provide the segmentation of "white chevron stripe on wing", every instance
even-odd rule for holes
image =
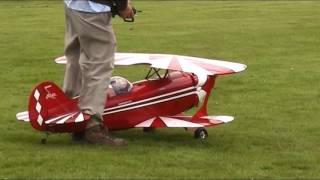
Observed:
[[[75,120],[76,124],[78,122],[80,122],[84,121],[84,117],[82,112],[81,111]]]
[[[164,117],[160,117],[161,120],[165,123],[167,127],[195,127],[193,128],[198,127],[204,127],[203,125],[190,122],[189,122],[182,120],[172,118]]]
[[[53,118],[46,121],[44,122],[47,124],[49,124],[53,122],[63,118],[71,115],[73,113],[68,113],[70,114],[67,114]]]
[[[151,118],[151,119],[144,121],[136,125],[135,127],[150,127],[151,126],[153,122],[156,118]]]
[[[212,120],[216,120],[220,121],[224,123],[226,123],[230,122],[234,120],[234,117],[233,116],[229,116],[222,115],[218,116],[204,116],[200,118],[210,119],[209,120],[209,121]]]
[[[56,122],[56,124],[62,124],[68,120],[73,117],[73,115],[77,114],[75,113],[74,113],[70,115],[65,117],[62,119]]]

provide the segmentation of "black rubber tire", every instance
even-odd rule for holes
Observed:
[[[84,141],[85,137],[85,131],[81,131],[83,132],[75,132],[71,134],[72,140],[75,141]]]
[[[208,137],[208,133],[206,129],[201,127],[199,128],[197,128],[194,133],[194,137],[197,139],[206,139]]]
[[[41,144],[46,144],[47,143],[47,139],[46,138],[42,138],[41,140]]]

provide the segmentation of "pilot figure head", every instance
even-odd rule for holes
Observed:
[[[110,79],[110,84],[112,87],[114,91],[117,95],[126,93],[130,91],[132,87],[132,84],[126,79],[122,77],[118,76],[115,76]]]

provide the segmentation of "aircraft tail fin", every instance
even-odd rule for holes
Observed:
[[[48,81],[44,81],[36,85],[32,91],[29,97],[29,101],[28,110],[30,122],[33,127],[38,130],[43,131],[48,131],[49,125],[48,127],[49,122],[56,122],[52,119],[60,120],[61,123],[61,118],[65,118],[69,114],[79,114],[80,112],[76,104],[77,102],[67,97],[61,89],[57,85],[52,82]]]

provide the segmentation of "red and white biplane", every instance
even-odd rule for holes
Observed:
[[[246,69],[246,65],[238,63],[186,56],[163,54],[121,53],[116,53],[115,61],[115,65],[124,65],[149,64],[150,68],[144,80],[132,83],[121,77],[112,77],[109,88],[107,91],[107,98],[103,116],[103,123],[111,130],[117,130],[133,128],[144,128],[144,130],[167,127],[174,128],[178,127],[192,129],[195,137],[203,139],[209,135],[204,127],[231,122],[235,117],[223,115],[214,116],[208,115],[206,108],[211,90],[215,83],[216,78],[220,75],[230,74],[240,72]],[[88,119],[79,109],[77,105],[78,97],[72,99],[68,98],[60,88],[52,82],[48,81],[44,81],[36,85],[33,89],[29,97],[28,111],[18,113],[16,116],[18,120],[30,122],[33,128],[39,131],[57,133],[83,131]],[[184,115],[183,112],[195,106],[199,106],[197,111],[193,116]],[[63,56],[55,59],[55,62],[59,64],[66,64],[67,59]]]

